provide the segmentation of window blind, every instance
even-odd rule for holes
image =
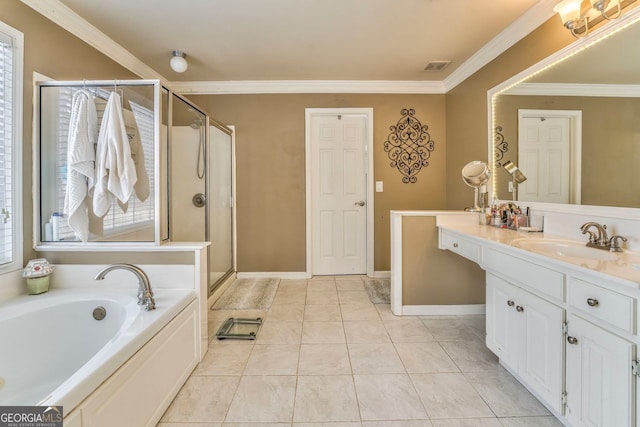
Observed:
[[[13,75],[13,48],[11,39],[0,32],[0,71],[0,265],[8,264],[13,262],[13,216],[14,212],[12,188],[12,175],[14,166],[12,162],[13,154]]]

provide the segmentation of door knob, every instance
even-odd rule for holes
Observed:
[[[567,339],[568,343],[571,344],[576,344],[578,343],[578,339],[574,337],[570,336],[568,336]]]
[[[363,201],[358,201],[360,202],[355,202],[356,207],[357,206],[361,206],[361,207],[365,205],[365,202]]]
[[[193,196],[192,201],[193,205],[196,207],[200,208],[205,206],[206,204],[206,198],[204,194],[202,193],[198,193]]]

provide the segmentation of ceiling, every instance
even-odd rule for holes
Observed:
[[[100,30],[162,76],[174,81],[351,80],[374,81],[442,81],[518,18],[543,0],[201,0],[61,0],[61,2]],[[187,55],[189,69],[183,74],[173,73],[168,64],[173,49],[183,50]],[[423,71],[429,61],[452,61],[442,72]]]

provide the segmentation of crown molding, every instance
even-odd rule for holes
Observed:
[[[640,97],[640,85],[634,84],[629,85],[621,84],[576,84],[554,83],[521,83],[500,94],[503,95],[516,95],[539,96],[579,96],[602,97]]]
[[[444,85],[441,81],[367,81],[345,80],[271,80],[269,81],[171,81],[171,87],[186,95],[191,94],[271,94],[318,93],[371,93],[394,94],[442,94],[446,93]]]
[[[167,84],[168,80],[143,62],[123,47],[58,0],[20,0],[26,5],[87,43],[127,69],[144,79],[158,79]]]
[[[519,41],[541,25],[553,16],[554,16],[553,7],[559,0],[541,0],[533,6],[506,28],[480,49],[447,77],[443,82],[447,93]]]

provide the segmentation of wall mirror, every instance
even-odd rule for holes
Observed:
[[[159,212],[167,209],[160,206],[160,137],[167,132],[161,130],[166,93],[162,95],[159,81],[41,82],[36,86],[37,101],[35,151],[34,186],[39,192],[34,204],[35,235],[36,245],[43,244],[109,242],[145,242],[159,244],[167,232],[161,224]],[[114,154],[119,148],[129,153],[128,158],[132,160],[126,176],[100,180],[107,163],[120,161]],[[110,145],[117,147],[98,160],[102,156],[99,146],[106,147]]]
[[[515,163],[529,179],[518,188],[518,201],[523,202],[534,202],[631,208],[640,208],[640,43],[640,8],[625,12],[619,20],[610,23],[489,91],[488,100],[489,111],[493,111],[489,118],[489,159],[493,166],[493,199],[511,200],[510,177],[503,166],[508,161]]]

